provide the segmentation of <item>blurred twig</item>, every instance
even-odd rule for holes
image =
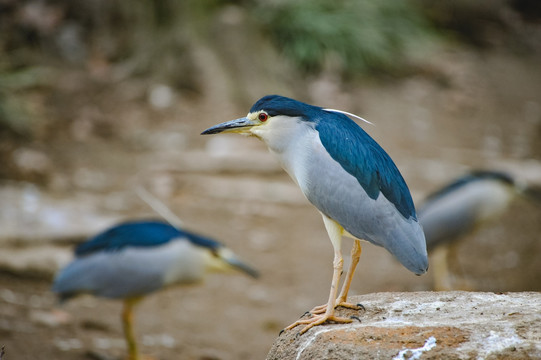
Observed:
[[[183,222],[164,204],[157,198],[148,191],[142,186],[136,186],[135,191],[140,198],[148,205],[159,215],[165,219],[169,224],[177,228],[183,228]]]

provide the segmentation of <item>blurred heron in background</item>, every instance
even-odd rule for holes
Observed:
[[[238,269],[254,277],[258,276],[257,272],[243,262],[229,249],[216,241],[181,229],[160,221],[132,221],[116,225],[81,244],[75,250],[75,259],[57,274],[52,289],[63,301],[80,294],[86,293],[101,297],[124,300],[122,320],[130,360],[139,359],[133,327],[133,307],[145,296],[169,286],[200,283],[208,273],[228,271],[232,269]]]
[[[475,170],[455,180],[428,196],[418,210],[418,217],[425,233],[428,250],[434,253],[435,262],[432,268],[434,272],[434,290],[449,290],[453,288],[449,283],[449,273],[447,259],[450,246],[458,240],[467,235],[499,218],[517,196],[521,194],[531,198],[541,198],[537,189],[518,182],[509,174],[497,171]]]
[[[359,309],[358,305],[347,303],[347,296],[353,275],[361,253],[360,238],[390,251],[407,269],[419,275],[427,272],[428,262],[424,234],[417,220],[414,205],[408,188],[399,171],[389,156],[364,130],[348,117],[355,115],[341,111],[314,106],[281,96],[270,95],[262,98],[254,104],[246,117],[219,124],[204,131],[203,134],[213,134],[225,132],[241,133],[255,136],[265,142],[271,153],[277,156],[283,167],[300,188],[308,200],[320,211],[334,250],[333,274],[329,298],[327,304],[314,308],[309,319],[302,319],[290,325],[287,330],[304,323],[301,334],[314,326],[330,321],[347,323],[353,320],[334,316],[335,306]],[[355,239],[351,254],[352,259],[340,294],[337,299],[337,291],[343,267],[343,259],[341,253],[341,243],[343,234]]]

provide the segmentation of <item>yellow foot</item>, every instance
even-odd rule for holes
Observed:
[[[323,315],[314,315],[308,319],[302,319],[298,320],[294,323],[285,328],[285,330],[289,330],[299,325],[307,325],[299,332],[300,336],[311,328],[315,326],[320,325],[328,321],[332,321],[338,323],[350,323],[354,320],[347,318],[337,317],[333,315],[321,314]]]
[[[334,308],[338,307],[342,307],[355,310],[365,310],[363,305],[361,304],[354,304],[343,301],[337,301],[337,303]],[[321,314],[325,313],[327,307],[327,303],[323,305],[317,306],[310,311],[309,313],[310,313],[314,315]]]

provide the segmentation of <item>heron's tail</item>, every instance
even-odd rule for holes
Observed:
[[[417,275],[421,275],[427,272],[429,267],[425,236],[421,226],[417,221],[410,218],[407,223],[407,225],[397,227],[390,233],[391,239],[387,248],[406,268]]]

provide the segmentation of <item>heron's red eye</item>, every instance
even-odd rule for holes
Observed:
[[[267,121],[268,117],[268,114],[264,113],[260,113],[258,116],[259,121],[263,122]]]

